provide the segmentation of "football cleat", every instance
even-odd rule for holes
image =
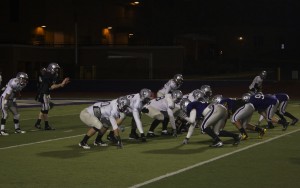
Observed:
[[[129,139],[134,140],[138,140],[140,138],[138,134],[135,132],[130,134],[129,135]]]
[[[263,127],[259,133],[259,138],[263,138],[263,137],[265,134],[267,130],[264,128]]]
[[[234,136],[234,141],[233,145],[235,146],[239,145],[239,144],[242,139],[242,134],[238,134],[235,138]]]
[[[0,133],[0,135],[4,136],[8,136],[9,135],[5,130],[1,130]]]
[[[300,120],[296,118],[294,119],[293,119],[290,125],[294,125]]]
[[[86,143],[80,142],[78,145],[84,149],[90,149],[90,146]]]
[[[161,133],[162,136],[168,136],[173,135],[166,130],[163,130]]]
[[[250,137],[246,134],[241,134],[242,137],[241,140],[246,140]]]
[[[156,135],[152,132],[148,132],[147,135],[147,137],[156,137]]]
[[[40,124],[36,124],[34,125],[37,129],[41,129],[41,125]]]
[[[94,145],[96,146],[100,146],[104,147],[108,146],[108,144],[102,141],[94,141]]]
[[[45,126],[45,130],[55,130],[55,128],[53,128],[50,126]]]
[[[223,145],[222,141],[215,141],[214,143],[209,146],[211,147],[222,147]]]
[[[17,134],[21,134],[26,133],[26,131],[22,131],[19,127],[18,129],[15,129],[15,133]]]
[[[288,122],[284,122],[283,124],[283,128],[282,131],[286,131],[289,124]]]

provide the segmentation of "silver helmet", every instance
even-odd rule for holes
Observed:
[[[188,105],[191,101],[189,99],[185,98],[181,100],[180,105],[181,111],[182,109],[185,113],[187,111],[187,107]]]
[[[130,103],[129,99],[127,97],[123,96],[122,96],[118,98],[117,101],[118,108],[120,112],[125,112],[125,110],[129,107]]]
[[[171,95],[172,95],[172,99],[176,102],[178,102],[182,99],[183,95],[183,93],[179,90],[174,90]]]
[[[51,73],[52,74],[58,74],[60,67],[58,64],[53,62],[54,63],[50,63],[47,68],[47,71]]]
[[[28,75],[24,72],[19,72],[18,74],[17,72],[16,78],[18,78],[20,82],[21,85],[23,86],[27,84],[29,79]]]
[[[267,72],[266,71],[262,71],[260,74],[260,76],[262,79],[266,79],[267,75]]]
[[[249,102],[251,95],[250,93],[246,93],[242,95],[242,100],[245,102]]]
[[[198,89],[197,89],[192,92],[192,93],[195,100],[196,101],[198,101],[204,98],[204,92],[202,90]]]
[[[211,100],[212,103],[219,104],[223,98],[223,96],[221,95],[217,95],[213,96],[213,98]]]
[[[204,85],[202,86],[201,87],[202,92],[203,91],[205,99],[206,98],[210,98],[212,95],[212,91],[210,86],[208,85]]]
[[[181,85],[183,82],[183,78],[182,74],[176,74],[173,78],[174,81],[179,85]]]
[[[145,89],[141,89],[140,94],[141,99],[143,100],[147,99],[151,99],[152,93],[150,89],[149,89],[143,88]]]

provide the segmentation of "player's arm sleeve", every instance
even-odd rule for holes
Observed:
[[[118,126],[116,120],[113,116],[110,116],[109,119],[112,126],[113,131],[114,130],[117,130],[118,128]]]
[[[176,129],[175,118],[174,117],[173,110],[169,108],[168,108],[167,112],[169,117],[170,123],[172,127],[172,129]]]
[[[196,121],[196,111],[195,109],[191,110],[190,115],[190,116],[185,118],[185,120],[189,122],[190,123],[195,123]]]
[[[138,129],[141,134],[144,133],[141,120],[140,117],[140,115],[137,109],[134,109],[133,111],[133,115],[136,125]]]

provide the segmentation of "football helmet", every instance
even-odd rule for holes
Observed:
[[[198,101],[204,98],[204,92],[202,90],[198,89],[197,89],[192,92],[194,93],[192,93],[195,100],[196,101]]]
[[[242,100],[245,102],[249,102],[251,95],[250,93],[246,93],[242,95]]]
[[[117,105],[120,112],[125,112],[125,110],[129,107],[130,103],[129,99],[126,98],[128,97],[122,96],[118,98],[117,101]]]
[[[150,89],[144,88],[145,89],[141,89],[140,94],[141,99],[143,100],[147,99],[151,99],[152,93]]]
[[[51,73],[52,74],[58,74],[60,67],[58,64],[53,62],[54,63],[50,63],[47,68],[47,71]]]
[[[172,95],[172,100],[173,98],[174,102],[178,102],[182,99],[183,95],[183,93],[179,90],[174,90],[171,95]]]
[[[213,96],[213,97],[211,101],[212,103],[219,104],[223,98],[223,96],[221,95],[217,95]]]
[[[20,85],[23,86],[27,84],[29,79],[28,75],[24,72],[19,72],[18,74],[17,72],[16,78],[18,78],[20,82]]]
[[[262,79],[266,79],[267,75],[267,72],[266,71],[262,71],[260,74],[260,76]]]
[[[202,85],[201,88],[202,92],[203,90],[204,96],[204,97],[209,98],[212,96],[212,91],[210,86],[208,85]]]
[[[174,81],[179,85],[181,85],[183,82],[183,78],[182,74],[176,74],[173,78]]]
[[[185,98],[181,100],[180,105],[181,111],[182,109],[185,113],[187,111],[187,107],[188,105],[191,101],[189,99]]]

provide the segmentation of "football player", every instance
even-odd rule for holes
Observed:
[[[263,71],[259,74],[261,75],[256,76],[253,80],[249,87],[249,92],[252,94],[254,94],[258,92],[262,92],[262,84],[264,80],[265,80],[267,76],[267,72],[265,71]]]
[[[131,132],[129,135],[129,139],[135,139],[137,140],[141,138],[141,139],[144,143],[146,140],[141,120],[141,111],[143,106],[149,102],[152,98],[152,93],[150,89],[143,88],[145,89],[141,89],[139,93],[127,95],[127,99],[130,101],[130,105],[126,112],[125,111],[126,116],[132,117],[131,122]],[[113,134],[112,130],[108,135],[108,140],[110,140],[114,142]],[[141,137],[137,134],[136,129],[138,129],[140,133]]]
[[[290,125],[294,125],[299,121],[298,118],[297,118],[290,113],[286,111],[286,110],[288,103],[289,99],[289,95],[285,93],[277,93],[272,96],[276,97],[278,99],[279,103],[277,111],[274,113],[279,116],[281,120],[286,122],[285,116],[291,119],[292,121]],[[260,124],[261,122],[264,118],[265,117],[261,116],[258,123]],[[271,95],[270,93],[269,95]]]
[[[143,108],[142,111],[144,113],[151,118],[155,119],[154,120],[151,125],[148,131],[147,136],[148,137],[155,137],[154,130],[159,124],[161,121],[163,124],[162,133],[160,134],[165,135],[170,135],[170,134],[167,130],[167,126],[169,122],[170,121],[172,128],[172,134],[173,136],[177,136],[177,132],[175,122],[174,114],[173,110],[175,107],[175,103],[181,100],[183,95],[181,91],[180,90],[176,90],[171,93],[173,94],[167,94],[161,97],[158,97],[149,101]]]
[[[157,96],[155,97],[161,97],[169,93],[173,93],[172,92],[179,89],[183,83],[183,78],[182,74],[177,74],[175,75],[174,75],[173,79],[171,79],[157,92]]]
[[[201,130],[212,138],[214,142],[209,147],[222,147],[223,143],[219,137],[233,137],[234,141],[233,145],[238,145],[241,139],[241,135],[237,134],[224,130],[225,125],[225,121],[227,117],[227,110],[223,105],[219,104],[209,103],[205,101],[205,99],[199,101],[191,102],[187,99],[181,102],[181,109],[185,112],[187,116],[185,119],[192,124],[190,127],[187,135],[182,144],[187,144],[193,132],[197,119],[203,118],[201,125]]]
[[[128,108],[131,102],[124,96],[117,98],[111,101],[103,102],[99,102],[92,105],[88,107],[81,111],[80,116],[81,121],[89,127],[90,127],[88,131],[82,140],[79,144],[79,146],[85,149],[90,149],[90,147],[87,143],[90,137],[92,137],[97,131],[98,133],[96,140],[95,138],[94,145],[97,146],[107,146],[107,144],[102,141],[102,137],[105,133],[107,129],[111,126],[114,132],[114,136],[117,141],[117,147],[122,148],[123,146],[119,131],[118,126],[122,121],[124,117],[120,118],[123,114]]]
[[[1,124],[1,130],[0,134],[4,136],[9,135],[5,130],[6,121],[8,117],[8,112],[11,111],[14,115],[13,119],[15,127],[15,133],[26,133],[20,129],[19,121],[20,115],[18,111],[18,109],[16,101],[16,97],[20,96],[20,92],[27,84],[29,79],[27,74],[23,72],[19,72],[16,76],[16,77],[11,79],[6,86],[4,91],[1,96],[0,104],[0,108],[2,113]]]
[[[50,108],[52,108],[53,103],[51,102],[50,93],[51,91],[55,89],[62,88],[70,82],[70,80],[68,77],[64,79],[61,83],[56,83],[58,78],[60,67],[57,63],[50,63],[42,76],[42,82],[39,88],[38,89],[36,100],[41,103],[41,110],[39,113],[38,118],[35,124],[36,129],[41,129],[41,121],[43,118],[45,125],[44,129],[47,130],[56,130],[50,126],[48,120],[48,115]]]

